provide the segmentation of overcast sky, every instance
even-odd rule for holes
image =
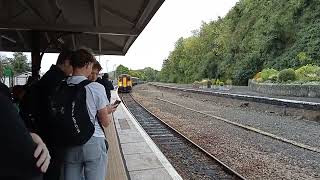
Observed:
[[[202,21],[207,22],[215,20],[220,16],[222,17],[226,15],[229,10],[233,7],[238,0],[166,0],[158,11],[140,35],[133,44],[126,55],[127,56],[101,56],[100,60],[104,72],[113,70],[115,66],[121,64],[132,69],[142,69],[146,67],[151,67],[155,69],[160,70],[164,59],[168,57],[169,53],[173,50],[175,42],[181,37],[187,37],[191,35],[191,31],[200,28]],[[46,72],[52,64],[54,64],[57,58],[57,54],[52,54],[48,53],[44,55],[41,67],[41,72]],[[9,56],[12,53],[5,53]],[[30,54],[27,55],[30,59]]]

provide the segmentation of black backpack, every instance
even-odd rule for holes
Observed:
[[[95,130],[94,125],[91,121],[88,112],[86,102],[86,91],[85,86],[91,83],[93,81],[85,80],[77,84],[67,84],[67,80],[63,80],[57,87],[49,98],[48,124],[49,126],[48,131],[48,140],[53,144],[59,146],[75,146],[85,144],[92,136]]]

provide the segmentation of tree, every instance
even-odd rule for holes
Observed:
[[[157,77],[158,71],[153,69],[154,68],[148,67],[143,69],[143,73],[145,77],[145,79],[143,80],[150,81],[156,81]]]
[[[129,74],[129,68],[126,67],[122,65],[119,65],[116,69],[116,74],[118,75],[125,74]]]
[[[15,74],[17,74],[22,73],[27,71],[31,71],[31,67],[29,63],[28,65],[28,60],[26,55],[21,52],[16,52],[13,54],[13,58],[10,58],[9,60]]]
[[[320,19],[320,1],[310,0],[240,0],[229,12],[226,16],[217,20],[202,24],[199,30],[195,30],[190,37],[178,39],[173,50],[163,62],[162,68],[159,74],[160,80],[164,82],[188,83],[205,78],[232,79],[237,85],[245,85],[252,76],[264,68],[273,68],[277,69],[294,68],[307,64],[320,65]]]

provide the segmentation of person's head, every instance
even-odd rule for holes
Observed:
[[[40,75],[35,75],[37,76],[29,76],[25,85],[27,86],[31,86],[32,85],[38,81],[40,80]]]
[[[102,68],[99,62],[97,61],[95,62],[94,63],[92,67],[92,71],[88,78],[88,79],[92,81],[96,81],[98,77],[99,73],[102,69]]]
[[[24,86],[22,85],[17,85],[13,87],[12,90],[12,95],[14,102],[18,103],[21,102],[22,99],[25,94],[26,91]]]
[[[89,50],[83,49],[79,49],[72,54],[71,59],[71,64],[73,68],[73,75],[82,75],[87,77],[91,74],[93,65],[96,61],[95,57],[91,54]]]
[[[108,79],[109,77],[108,73],[104,73],[103,77],[104,79]]]
[[[66,75],[71,75],[73,72],[73,68],[71,64],[71,57],[73,53],[73,51],[69,50],[64,50],[59,54],[56,64]]]

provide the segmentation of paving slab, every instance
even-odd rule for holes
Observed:
[[[124,155],[136,154],[147,153],[152,153],[152,151],[149,147],[147,143],[143,141],[144,142],[139,142],[129,143],[121,144],[122,150]]]
[[[147,179],[154,180],[165,180],[172,179],[170,175],[168,173],[165,168],[161,168],[159,169],[153,169],[141,171],[133,171],[129,173],[131,178],[131,180],[143,180]]]

